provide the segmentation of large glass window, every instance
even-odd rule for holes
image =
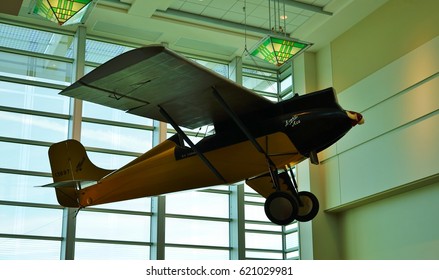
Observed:
[[[264,203],[265,199],[248,186],[245,186],[245,228],[246,250],[246,259],[283,259],[283,228],[270,222],[264,212]],[[264,242],[260,242],[260,240],[264,240]]]
[[[61,241],[53,240],[30,239],[1,237],[0,239],[0,243],[2,250],[0,250],[0,260],[58,260],[60,256],[61,246]]]
[[[75,248],[75,259],[80,260],[144,260],[150,259],[149,249],[149,245],[139,245],[112,243],[94,243],[77,241]]]
[[[0,200],[6,201],[30,203],[51,204],[55,205],[57,202],[54,190],[50,188],[37,188],[37,186],[41,186],[52,182],[52,178],[38,176],[14,174],[0,173]]]
[[[80,238],[108,240],[131,241],[145,242],[149,241],[149,224],[150,224],[148,216],[113,213],[98,212],[90,211],[81,211],[77,217],[76,237]]]
[[[0,158],[0,168],[10,169],[17,170],[25,171],[44,172],[50,172],[50,166],[48,161],[47,152],[48,147],[39,145],[24,144],[7,142],[0,142],[0,154],[2,155]]]
[[[54,189],[38,187],[52,182],[47,152],[50,144],[67,139],[69,117],[70,99],[59,95],[59,91],[71,82],[73,63],[70,50],[71,36],[0,23],[0,188],[0,248],[0,259],[60,259],[61,250],[62,228],[64,213],[57,203]]]
[[[83,117],[85,118],[99,120],[104,120],[123,123],[143,125],[152,126],[153,122],[151,119],[148,119],[134,115],[126,113],[121,110],[114,109],[100,105],[83,101]]]
[[[228,65],[223,63],[218,62],[210,61],[194,58],[192,58],[192,60],[205,67],[211,70],[224,77],[228,78],[229,74],[228,75],[229,68],[228,70]]]
[[[229,260],[229,249],[206,249],[187,247],[188,248],[178,247],[166,247],[165,254],[167,260]]]
[[[156,257],[150,252],[151,246],[162,246],[165,259],[230,259],[231,245],[238,238],[231,228],[235,209],[231,210],[230,201],[235,198],[235,189],[228,186],[218,186],[164,195],[165,208],[153,209],[152,198],[142,198],[95,206],[79,211],[76,217],[75,239],[68,239],[63,226],[70,217],[57,202],[55,192],[52,188],[36,188],[52,182],[50,166],[47,153],[51,144],[68,139],[72,121],[81,120],[80,137],[92,162],[98,166],[108,169],[118,169],[156,145],[158,126],[152,120],[128,114],[122,111],[82,101],[82,116],[72,115],[72,99],[58,94],[64,88],[72,83],[75,56],[72,50],[73,34],[48,31],[0,23],[0,155],[0,259],[62,259],[61,240],[70,240],[75,249],[74,259],[147,259]],[[246,186],[244,200],[237,198],[244,206],[245,220],[237,222],[245,225],[245,243],[232,250],[244,250],[246,259],[298,259],[298,236],[297,223],[287,227],[277,226],[268,221],[263,210],[264,198]],[[284,97],[293,89],[288,74],[280,75],[273,71],[244,67],[243,85],[273,101],[277,101],[279,90]],[[86,42],[85,57],[85,74],[114,57],[132,49],[133,47],[88,38]],[[190,58],[221,75],[228,77],[229,71],[227,63],[196,58]],[[195,143],[212,132],[211,125],[200,129],[185,131]],[[155,244],[151,238],[158,233],[163,234],[164,244]],[[164,233],[157,229],[160,223],[166,224]],[[176,132],[171,127],[167,127],[169,136]]]
[[[268,71],[263,71],[258,69],[248,68],[243,68],[243,86],[252,90],[256,92],[270,100],[274,101],[278,101],[278,85],[277,76],[276,72]]]
[[[150,215],[151,209],[151,198],[141,198],[137,199],[94,206],[78,214],[76,228],[75,259],[149,259],[151,223]],[[152,120],[131,115],[119,110],[83,101],[83,107],[81,133],[81,143],[86,147],[89,158],[97,166],[107,169],[118,169],[133,160],[142,153],[152,148],[153,132]],[[133,48],[110,43],[86,39],[86,73],[110,59]]]
[[[94,123],[88,122],[83,122],[82,127],[81,141],[84,145],[94,147],[117,150],[123,150],[133,152],[144,152],[148,150],[152,147],[152,130],[138,129],[107,124]]]
[[[185,191],[166,195],[166,216],[165,259],[229,259],[229,246],[230,242],[229,235],[229,192],[227,186],[217,186],[199,190]],[[223,63],[194,58],[190,58],[194,61],[223,76],[228,77],[228,65]],[[211,126],[207,126],[192,130],[182,128],[194,144],[211,133]],[[176,132],[168,124],[168,138]]]
[[[123,53],[133,49],[134,47],[119,45],[121,44],[117,44],[94,40],[92,39],[86,39],[86,57],[85,59],[87,63],[97,64],[101,64]]]
[[[58,209],[48,209],[44,208],[28,207],[4,205],[0,205],[0,233],[7,234],[29,235],[34,236],[42,236],[61,237],[61,225],[63,212]]]
[[[220,246],[227,247],[229,243],[228,232],[228,222],[221,222],[208,220],[173,218],[166,218],[166,243],[171,244],[201,245],[208,246]]]
[[[280,85],[279,100],[284,100],[292,97],[294,93],[293,76],[292,70],[293,68],[290,62],[289,67],[284,67],[280,69],[278,74]]]
[[[70,99],[57,93],[61,90],[32,85],[25,83],[16,83],[0,81],[0,102],[1,106],[4,106],[22,109],[67,115],[69,113]],[[0,69],[4,69],[1,66]]]
[[[30,139],[39,141],[54,142],[65,140],[65,135],[67,135],[68,129],[68,121],[63,119],[25,114],[0,111],[0,136],[22,139]]]
[[[0,70],[0,75],[16,78],[24,78],[32,81],[47,82],[63,85],[68,85],[72,79],[72,65],[68,60],[52,59],[43,58],[7,52],[0,52],[0,61],[4,70]]]
[[[2,47],[34,53],[68,58],[72,58],[72,36],[64,34],[56,33],[30,28],[0,23],[0,47]]]
[[[223,218],[228,218],[229,214],[228,195],[221,193],[212,193],[205,191],[187,191],[187,192],[168,194],[166,197],[166,213],[171,214],[177,214],[208,217]]]

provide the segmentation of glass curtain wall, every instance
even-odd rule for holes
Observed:
[[[75,259],[149,259],[150,245],[151,215],[151,198],[141,198],[133,200],[88,207],[80,211],[76,218]],[[81,133],[81,142],[85,146],[91,161],[98,166],[107,169],[117,169],[153,147],[153,124],[152,120],[127,114],[122,111],[83,101]],[[85,73],[89,72],[101,64],[114,57],[134,48],[132,47],[87,39],[85,46]]]
[[[70,45],[73,37],[68,34],[59,34],[9,25],[0,23],[0,218],[0,259],[59,259],[61,252],[63,210],[58,204],[53,190],[34,187],[52,182],[46,149],[53,143],[67,139],[70,114],[70,99],[57,95],[61,89],[72,82],[73,61]]]
[[[0,259],[62,259],[61,242],[67,239],[62,229],[67,215],[58,204],[53,190],[34,187],[52,182],[47,154],[48,147],[53,143],[67,139],[69,135],[69,124],[73,117],[71,111],[71,100],[57,93],[73,82],[74,58],[72,43],[74,34],[63,34],[0,23],[0,249]],[[82,209],[75,217],[75,238],[71,241],[74,248],[74,259],[244,259],[275,259],[298,258],[298,238],[297,225],[282,227],[274,225],[267,220],[263,211],[263,199],[251,189],[242,184],[235,186],[221,186],[166,195],[159,199],[162,206],[155,210],[157,198],[143,198]],[[158,123],[113,109],[83,101],[82,122],[80,137],[91,159],[97,166],[115,170],[157,144]],[[88,39],[85,45],[85,73],[114,57],[135,47]],[[277,100],[280,87],[280,80],[275,72],[243,68],[243,84],[270,99]],[[222,62],[193,59],[227,77],[228,65]],[[209,126],[199,130],[187,131],[194,143],[210,131]],[[236,221],[241,207],[244,219]],[[168,126],[168,137],[175,132]],[[161,225],[165,225],[165,231],[160,231]],[[237,250],[243,253],[232,254]]]
[[[276,225],[270,222],[266,216],[264,210],[264,205],[265,199],[245,184],[244,193],[245,223],[246,259],[299,259],[298,232],[298,226],[296,222],[286,227]],[[278,71],[256,69],[248,66],[243,66],[243,86],[251,89],[266,98],[274,102],[277,102],[290,96],[293,88],[292,81],[292,67],[285,67]],[[264,240],[264,242],[259,241]]]

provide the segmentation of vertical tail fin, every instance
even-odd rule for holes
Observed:
[[[62,206],[71,207],[78,207],[77,194],[77,187],[81,182],[92,181],[97,181],[113,171],[100,168],[94,165],[87,156],[86,151],[82,144],[75,140],[68,140],[53,144],[49,149],[49,158],[54,184],[52,184],[55,188],[58,201]]]

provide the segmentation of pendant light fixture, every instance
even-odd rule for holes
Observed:
[[[286,31],[286,22],[287,16],[285,12],[285,0],[268,0],[269,4],[269,18],[270,30],[271,32],[261,39],[250,51],[251,55],[278,66],[280,66],[306,50],[306,49],[313,44],[288,37]],[[282,5],[284,9],[280,9]]]
[[[69,25],[74,24],[81,23],[90,8],[95,0],[36,0],[32,12],[34,14],[36,14],[45,18],[60,25]]]

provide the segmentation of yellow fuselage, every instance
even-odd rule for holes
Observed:
[[[265,173],[268,169],[268,163],[264,154],[259,152],[250,141],[244,141],[203,153],[206,157],[224,178],[225,181],[220,180],[196,154],[180,159],[175,158],[175,150],[179,148],[173,141],[167,140],[131,163],[101,179],[97,184],[80,190],[79,195],[79,205],[88,206],[142,197],[153,196],[166,193],[217,185],[235,183],[245,179]],[[295,164],[306,158],[299,153],[286,134],[280,132],[257,138],[258,143],[263,147],[275,165],[280,168],[290,163]]]

